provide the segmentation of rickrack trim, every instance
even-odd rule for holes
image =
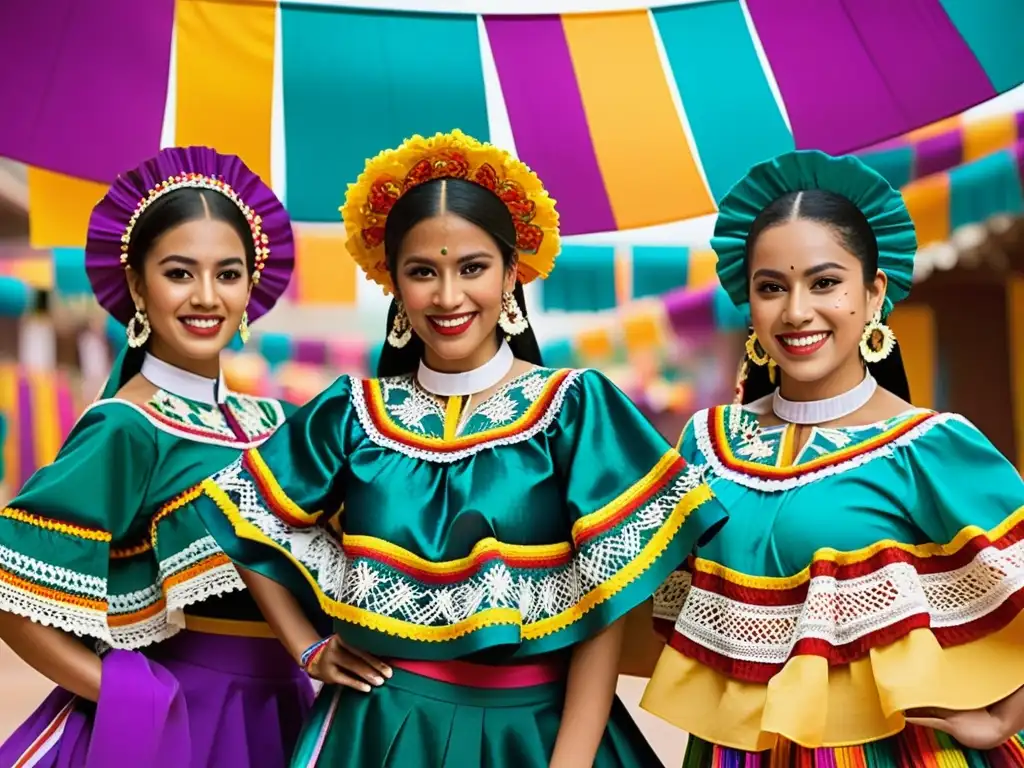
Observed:
[[[0,516],[47,530],[53,531],[88,540],[103,542],[110,542],[112,538],[110,533],[102,530],[89,528],[52,519],[33,514],[21,509],[7,507],[0,510]]]

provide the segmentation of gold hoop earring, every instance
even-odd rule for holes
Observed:
[[[151,327],[146,314],[141,308],[137,308],[135,314],[129,321],[126,327],[127,344],[132,348],[138,348],[144,345],[150,336],[151,332]]]
[[[758,366],[763,366],[773,362],[770,356],[761,344],[755,332],[751,331],[746,341],[745,346],[746,356],[752,363]]]
[[[251,332],[249,326],[249,322],[247,310],[244,310],[238,330],[240,339],[243,345],[248,343],[251,337]]]
[[[760,367],[767,365],[770,384],[776,384],[777,366],[776,360],[772,359],[762,345],[755,332],[752,329],[745,343],[746,358],[752,363]],[[746,378],[747,370],[744,366],[744,382]]]
[[[896,336],[890,327],[882,322],[881,310],[878,310],[866,325],[859,344],[861,356],[868,363],[877,363],[887,358],[892,352],[896,344]]]
[[[513,293],[511,292],[504,292],[502,298],[501,310],[498,320],[498,325],[507,336],[514,336],[523,333],[529,326],[528,320],[523,314]]]
[[[412,333],[411,324],[405,311],[404,305],[399,303],[392,325],[387,336],[387,342],[392,346],[399,349],[405,347],[411,339]]]

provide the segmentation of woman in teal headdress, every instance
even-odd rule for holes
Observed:
[[[900,194],[857,159],[801,150],[755,166],[722,201],[714,239],[720,279],[736,306],[750,313],[752,326],[736,404],[702,410],[691,419],[679,442],[684,459],[703,468],[714,492],[730,510],[731,522],[679,574],[675,609],[662,614],[675,625],[643,701],[643,706],[691,734],[685,766],[1024,766],[1024,619],[1024,485],[1018,472],[963,416],[914,408],[894,335],[885,322],[894,305],[910,292],[916,241],[913,224]]]

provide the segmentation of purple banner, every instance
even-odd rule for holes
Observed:
[[[166,100],[175,0],[35,0],[29,3],[7,0],[0,11],[0,48],[4,61],[0,74],[0,102],[5,110],[0,125],[0,154],[46,169],[106,183],[158,151]]]
[[[820,149],[835,154],[849,152],[954,115],[996,95],[988,76],[937,0],[893,3],[885,0],[748,0],[749,11],[782,95],[798,147]]]
[[[519,158],[537,173],[557,203],[562,235],[617,230],[616,224],[598,164],[561,19],[557,16],[488,16],[485,23]]]

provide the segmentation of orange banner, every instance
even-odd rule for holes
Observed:
[[[238,155],[249,167],[269,184],[271,180],[271,123],[277,3],[258,0],[176,0],[176,107],[175,144],[180,146],[195,145],[211,146],[221,152]]]
[[[57,247],[85,247],[89,219],[93,208],[106,193],[108,185],[73,177],[30,166],[26,169],[29,193],[30,243],[33,248],[43,249]]]

